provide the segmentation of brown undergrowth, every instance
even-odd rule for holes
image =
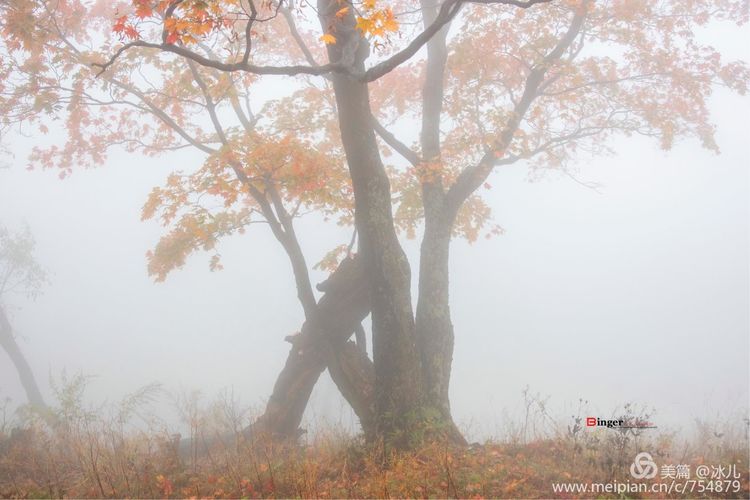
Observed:
[[[305,443],[293,446],[246,438],[233,426],[217,423],[226,412],[191,413],[192,446],[181,446],[178,437],[162,429],[139,430],[126,424],[141,399],[148,399],[146,391],[130,401],[107,419],[101,413],[81,410],[79,395],[72,391],[63,396],[61,406],[49,414],[32,413],[0,429],[0,497],[41,498],[207,498],[512,498],[593,497],[589,494],[553,492],[552,483],[638,483],[630,476],[629,467],[636,453],[647,450],[658,464],[686,464],[694,471],[699,465],[732,466],[741,474],[740,491],[681,494],[599,493],[596,498],[649,497],[748,497],[748,450],[745,424],[719,427],[700,422],[690,440],[665,432],[646,433],[606,429],[588,430],[578,415],[560,429],[552,429],[545,435],[529,435],[527,428],[513,438],[456,449],[430,442],[414,452],[385,454],[381,448],[364,444],[360,438],[338,432],[318,432]],[[670,481],[657,475],[651,482]],[[523,423],[530,425],[528,413]]]

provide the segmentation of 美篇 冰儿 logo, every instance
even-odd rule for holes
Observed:
[[[630,466],[630,474],[636,479],[651,479],[655,477],[657,473],[657,466],[650,454],[646,452],[641,452],[636,455],[633,462]]]

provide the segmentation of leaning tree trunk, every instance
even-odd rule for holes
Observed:
[[[376,427],[378,434],[394,445],[406,447],[412,434],[410,428],[420,423],[422,406],[421,361],[416,345],[410,285],[411,280],[409,263],[398,241],[393,221],[390,183],[381,159],[372,123],[367,83],[341,73],[333,73],[332,78],[341,137],[352,181],[355,201],[355,221],[360,237],[360,248],[370,284],[373,330],[373,356],[375,368],[375,397]],[[318,11],[323,31],[335,30],[336,43],[327,45],[329,61],[349,65],[356,72],[364,72],[364,61],[369,51],[368,44],[356,27],[353,8],[343,13],[338,1],[331,0],[318,0]]]
[[[251,442],[265,442],[269,440],[279,442],[293,442],[305,431],[299,427],[314,386],[327,366],[332,378],[359,418],[365,436],[370,439],[375,435],[373,403],[374,371],[372,363],[360,347],[347,341],[370,312],[369,288],[361,258],[355,256],[344,260],[327,281],[326,292],[317,304],[311,319],[307,320],[298,334],[286,338],[293,344],[284,367],[278,377],[263,414],[252,424],[242,432]],[[203,453],[220,441],[225,445],[231,442],[237,436],[228,434],[223,436],[204,438],[197,440],[190,438],[180,440],[177,450],[183,457],[195,456]]]
[[[278,378],[264,413],[247,431],[254,435],[263,434],[285,438],[296,438],[300,433],[299,425],[314,386],[327,366],[333,379],[359,418],[364,432],[368,436],[373,433],[372,401],[371,396],[373,383],[371,379],[372,364],[367,356],[352,350],[347,341],[370,312],[369,288],[360,257],[346,258],[329,279],[327,291],[320,300],[312,317],[305,322],[300,333],[287,339],[293,344],[287,361]]]
[[[349,341],[342,343],[332,344],[328,352],[328,370],[338,389],[351,406],[358,417],[367,441],[372,441],[376,436],[374,399],[375,379],[375,372],[373,364],[359,345]]]
[[[6,352],[11,359],[15,367],[30,404],[35,407],[40,408],[46,408],[46,404],[42,396],[35,378],[28,362],[19,347],[12,332],[12,329],[4,308],[0,304],[0,345]]]

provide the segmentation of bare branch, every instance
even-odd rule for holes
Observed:
[[[374,115],[371,115],[373,127],[377,134],[382,138],[385,143],[411,163],[414,166],[418,165],[422,160],[418,154],[397,138],[380,123]]]
[[[92,63],[92,66],[100,68],[97,77],[105,72],[123,53],[135,47],[155,49],[176,54],[194,61],[203,66],[227,72],[243,71],[260,75],[281,75],[292,76],[300,74],[321,75],[333,72],[346,72],[347,68],[343,65],[338,63],[331,63],[315,67],[301,65],[281,66],[261,66],[250,64],[245,61],[230,63],[223,62],[211,59],[184,47],[165,43],[155,43],[138,40],[128,43],[119,48],[111,58],[106,63]]]
[[[296,23],[292,14],[288,8],[283,7],[279,10],[285,19],[290,31],[290,33],[309,64],[314,67],[318,67],[319,65],[315,60],[311,52],[305,43],[297,28]]]

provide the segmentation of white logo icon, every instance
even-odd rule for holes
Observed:
[[[657,466],[650,454],[646,452],[638,453],[630,467],[631,476],[637,479],[653,479],[657,474]]]

